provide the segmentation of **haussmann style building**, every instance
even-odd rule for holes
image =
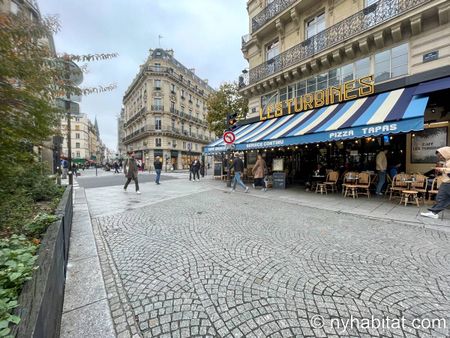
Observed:
[[[450,90],[450,0],[329,0],[325,1],[299,0],[248,0],[247,5],[249,16],[249,34],[242,37],[242,51],[249,64],[239,80],[241,91],[249,100],[248,118],[239,122],[234,149],[244,153],[247,170],[254,165],[257,153],[263,153],[271,170],[283,171],[291,181],[305,179],[319,163],[331,169],[375,170],[376,152],[383,147],[388,149],[388,164],[401,166],[400,171],[425,173],[436,165],[435,149],[449,144]],[[206,154],[222,154],[226,149],[222,140],[218,140],[205,147]]]
[[[126,92],[123,99],[123,113],[121,117],[124,129],[122,142],[127,151],[134,151],[137,159],[145,163],[145,168],[152,167],[155,157],[160,156],[166,169],[187,169],[195,157],[201,157],[203,147],[214,139],[208,129],[206,120],[207,112],[206,101],[209,95],[213,90],[206,81],[198,77],[193,70],[187,68],[174,58],[173,50],[159,49],[150,49],[150,54],[145,64],[141,66],[139,72]]]

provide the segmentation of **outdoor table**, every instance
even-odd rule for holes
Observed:
[[[311,190],[312,192],[315,188],[317,184],[317,183],[321,183],[325,180],[326,176],[324,175],[314,175],[312,176],[311,177]]]

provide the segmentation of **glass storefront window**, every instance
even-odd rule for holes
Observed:
[[[375,82],[379,82],[384,81],[390,78],[391,77],[390,70],[390,50],[389,50],[375,54]]]
[[[304,95],[306,92],[306,81],[304,80],[299,82],[296,85],[296,97],[298,97]]]
[[[316,77],[312,77],[312,78],[307,79],[307,93],[312,93],[316,91],[317,89]]]
[[[280,101],[283,101],[287,99],[287,88],[285,87],[283,88],[281,88],[279,93],[280,99]]]
[[[342,79],[342,83],[346,82],[354,79],[353,68],[353,64],[349,64],[342,67],[341,66]]]
[[[341,76],[340,68],[335,68],[337,69],[333,69],[328,72],[329,86],[337,86],[340,84],[340,80]]]
[[[319,90],[326,89],[328,86],[328,73],[322,73],[324,74],[319,74],[317,77],[317,90]]]
[[[363,59],[362,59],[355,62],[355,79],[357,79],[369,75],[367,74],[371,74],[371,65],[370,58],[368,57]]]
[[[295,85],[291,85],[287,87],[287,95],[289,99],[291,99],[295,97]]]

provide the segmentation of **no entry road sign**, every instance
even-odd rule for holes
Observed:
[[[233,144],[235,141],[236,137],[234,133],[230,131],[224,132],[223,139],[226,144]]]

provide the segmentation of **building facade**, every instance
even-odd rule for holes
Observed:
[[[47,164],[49,169],[54,173],[59,165],[59,161],[61,149],[61,137],[56,135],[50,137],[40,145],[34,145],[33,150],[40,161]],[[0,2],[0,12],[6,13],[10,13],[14,15],[23,15],[33,21],[38,22],[41,20],[41,16],[37,1],[33,0],[4,0]],[[50,34],[44,39],[40,39],[40,42],[48,46],[50,53],[53,57],[56,57],[56,51],[53,38]]]
[[[127,151],[134,151],[137,158],[143,162],[152,164],[156,156],[160,156],[166,166],[172,169],[186,169],[194,158],[201,156],[203,146],[210,142],[213,136],[208,130],[206,120],[207,112],[206,101],[208,96],[213,90],[206,81],[201,79],[195,74],[193,69],[188,69],[175,59],[173,55],[173,50],[150,49],[150,54],[145,64],[141,66],[139,72],[126,92],[123,99],[123,117],[119,124],[123,122],[122,142]]]
[[[250,66],[240,78],[240,91],[249,98],[249,112],[247,121],[241,121],[242,128],[237,131],[236,149],[245,151],[272,152],[271,157],[283,156],[293,162],[293,171],[301,170],[301,158],[314,158],[316,162],[327,160],[334,167],[355,164],[362,168],[367,167],[381,147],[389,147],[391,160],[400,161],[407,172],[426,172],[434,163],[434,149],[449,142],[448,123],[450,112],[448,100],[442,99],[450,94],[450,2],[443,0],[329,0],[325,1],[295,0],[248,0],[247,5],[249,16],[249,34],[242,37],[242,51]],[[207,151],[219,151],[223,146],[219,141],[207,146]],[[428,148],[423,145],[429,134],[439,134]],[[422,151],[432,153],[427,160],[417,154]]]
[[[71,137],[72,163],[83,164],[87,162],[91,162],[102,163],[105,158],[105,147],[102,142],[95,121],[93,124],[85,113],[79,113],[77,114],[72,114],[71,119]],[[68,132],[67,119],[65,118],[61,120],[61,134],[64,138],[63,142],[62,153],[62,157],[68,157],[68,143],[67,138]]]

